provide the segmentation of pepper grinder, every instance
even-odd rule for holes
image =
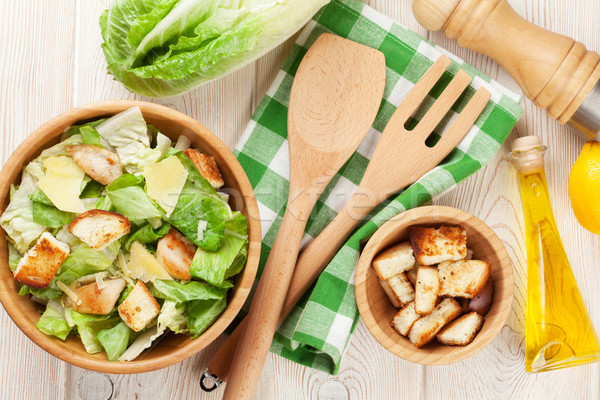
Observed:
[[[600,57],[596,52],[588,51],[584,45],[568,37],[551,32],[527,21],[517,14],[505,0],[413,0],[413,12],[419,23],[429,30],[435,31],[442,30],[446,36],[457,41],[460,46],[485,54],[500,64],[515,80],[528,98],[532,99],[536,106],[547,110],[550,115],[562,124],[569,124],[589,139],[593,139],[600,130]]]

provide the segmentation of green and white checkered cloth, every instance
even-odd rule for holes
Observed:
[[[304,29],[274,82],[254,114],[236,149],[236,156],[248,175],[256,194],[262,223],[263,247],[259,271],[264,266],[282,219],[287,201],[289,170],[289,158],[287,136],[287,106],[293,79],[300,62],[310,46],[323,32],[330,32],[382,51],[386,56],[387,76],[384,97],[374,125],[357,151],[333,179],[319,200],[309,219],[303,242],[304,249],[336,215],[357,188],[380,135],[397,106],[418,80],[441,54],[449,56],[453,62],[443,81],[433,89],[427,102],[431,104],[458,70],[463,69],[474,77],[470,87],[443,122],[436,129],[440,134],[481,85],[492,93],[491,101],[466,137],[441,164],[404,191],[373,212],[370,220],[357,230],[339,251],[313,287],[291,313],[276,334],[271,351],[296,362],[333,374],[339,370],[340,362],[359,317],[354,296],[354,268],[358,258],[360,246],[385,222],[400,212],[422,205],[457,185],[461,181],[478,170],[494,156],[523,113],[520,103],[521,97],[511,92],[450,53],[357,0],[333,0],[318,13]],[[413,123],[420,119],[428,107],[424,107],[415,117]]]

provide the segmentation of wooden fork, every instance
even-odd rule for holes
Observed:
[[[385,128],[376,146],[374,153],[360,184],[353,196],[343,209],[299,257],[279,320],[280,324],[304,293],[325,267],[358,224],[378,205],[393,194],[414,182],[440,163],[448,154],[466,135],[489,101],[491,95],[484,87],[478,90],[435,146],[429,148],[424,142],[461,95],[471,81],[471,77],[461,70],[451,81],[414,129],[410,131],[405,128],[406,123],[439,80],[450,64],[450,60],[445,56],[441,56],[416,84],[399,106]],[[227,381],[232,355],[246,323],[245,319],[230,336],[211,360],[208,367],[212,374],[206,372],[203,379],[208,376]]]

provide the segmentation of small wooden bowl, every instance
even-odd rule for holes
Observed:
[[[427,365],[444,365],[460,361],[472,356],[481,350],[493,340],[505,324],[511,308],[513,297],[513,279],[512,264],[501,241],[489,227],[476,217],[457,209],[439,206],[428,206],[410,210],[397,216],[385,224],[372,236],[362,253],[356,269],[355,291],[357,303],[361,316],[370,332],[386,349],[405,360]],[[438,227],[443,224],[449,226],[461,225],[467,229],[467,245],[473,251],[475,259],[491,262],[494,293],[491,308],[485,316],[483,327],[472,343],[464,347],[443,345],[434,340],[420,349],[413,345],[407,338],[400,335],[391,327],[391,320],[398,311],[390,302],[380,285],[377,277],[371,266],[372,258],[382,250],[392,245],[408,240],[408,227],[415,226]]]
[[[243,306],[253,284],[258,266],[261,242],[261,228],[257,203],[250,183],[244,171],[232,153],[213,133],[193,119],[175,110],[152,103],[136,101],[106,101],[87,105],[70,110],[52,119],[30,134],[10,157],[0,173],[0,210],[4,211],[8,204],[10,183],[19,183],[22,168],[43,150],[58,142],[61,134],[68,127],[77,123],[111,116],[134,106],[140,107],[146,121],[174,140],[181,134],[191,139],[192,146],[214,157],[225,180],[224,188],[230,195],[232,209],[241,211],[248,219],[249,250],[245,268],[237,278],[235,288],[229,293],[227,309],[208,330],[195,339],[182,335],[168,334],[155,346],[130,362],[110,362],[104,353],[89,355],[78,337],[71,336],[65,341],[43,334],[35,326],[40,316],[40,307],[27,296],[19,296],[17,284],[8,267],[7,243],[3,231],[0,235],[0,300],[11,318],[28,337],[45,350],[64,361],[80,367],[106,373],[140,373],[164,368],[189,358],[210,344],[227,328]]]

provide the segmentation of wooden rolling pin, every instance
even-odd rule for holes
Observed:
[[[522,89],[525,95],[534,101],[537,106],[548,111],[551,116],[563,124],[567,123],[591,139],[600,131],[600,57],[596,52],[588,51],[583,44],[572,39],[549,31],[535,25],[519,16],[505,0],[413,0],[413,11],[416,18],[426,29],[434,31],[442,30],[446,36],[457,41],[460,46],[482,53],[492,58],[508,71]]]

